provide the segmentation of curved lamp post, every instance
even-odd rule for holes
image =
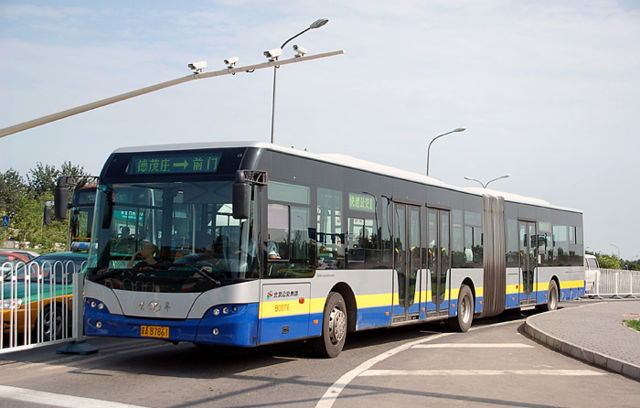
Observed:
[[[273,79],[272,104],[271,130],[271,144],[275,143],[274,142],[274,131],[275,113],[276,91],[276,76],[278,65],[274,66]],[[281,45],[280,50],[284,49],[285,46],[292,40],[303,34],[309,30],[319,28],[325,25],[329,20],[325,18],[322,18],[315,21],[305,29],[298,33],[293,36],[287,40]],[[275,59],[279,58],[276,55]]]
[[[465,181],[466,180],[478,182],[482,187],[486,189],[489,184],[497,180],[506,178],[510,177],[510,174],[506,174],[499,177],[492,179],[485,183],[481,182],[481,181],[474,178],[468,177],[469,176],[464,176]]]
[[[433,138],[430,142],[428,146],[427,153],[426,175],[429,176],[429,168],[430,150],[432,143],[439,138],[451,134],[451,133],[462,132],[466,130],[466,128],[458,128],[453,130],[439,135]]]
[[[620,249],[619,246],[613,243],[610,243],[610,246],[612,246],[617,249],[618,255],[618,259],[621,259],[620,253]]]

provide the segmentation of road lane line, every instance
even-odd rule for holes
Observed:
[[[528,370],[461,370],[451,369],[453,370],[367,370],[360,374],[360,376],[452,376],[499,376],[512,375],[535,376],[541,375],[544,376],[599,376],[606,375],[606,373],[589,370],[563,370],[561,369],[555,370],[550,369]]]
[[[423,349],[430,348],[428,349],[437,348],[534,348],[534,346],[520,343],[444,343],[440,344],[421,344],[413,346],[413,348],[425,348]]]
[[[372,358],[364,362],[355,368],[346,373],[335,382],[325,393],[321,398],[316,405],[316,408],[331,408],[336,399],[337,399],[342,391],[351,381],[374,365],[400,352],[408,349],[415,345],[422,343],[431,341],[455,334],[453,333],[444,333],[431,337],[415,341],[401,345]]]
[[[429,342],[447,336],[452,335],[457,333],[443,333],[432,337],[415,341],[401,345],[368,360],[343,375],[331,386],[327,390],[317,403],[315,408],[331,408],[343,390],[353,379],[377,363],[386,359],[402,351],[409,349],[414,346],[419,344]],[[474,331],[489,328],[493,328],[523,322],[523,319],[509,321],[477,327],[473,327],[468,331]]]
[[[4,398],[16,401],[40,404],[51,406],[69,408],[85,408],[89,407],[94,408],[145,408],[141,406],[115,402],[75,396],[45,392],[15,387],[0,385],[0,398]]]

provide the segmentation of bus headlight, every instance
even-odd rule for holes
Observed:
[[[4,299],[0,305],[0,308],[4,310],[9,309],[17,309],[21,307],[23,303],[23,299]]]

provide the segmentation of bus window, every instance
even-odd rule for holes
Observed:
[[[310,187],[279,182],[269,181],[268,188],[268,197],[270,202],[268,206],[268,233],[266,245],[267,265],[266,277],[276,278],[289,277],[300,277],[313,276],[315,269],[315,263],[312,259],[315,255],[315,248],[311,249],[312,245],[310,233],[309,207],[310,201]],[[283,203],[274,203],[270,201],[279,201]]]
[[[342,192],[334,190],[322,188],[317,188],[317,269],[342,269],[344,266],[344,247],[345,237],[342,228]]]
[[[347,257],[348,269],[369,269],[378,268],[380,263],[380,243],[378,213],[377,215],[378,204],[377,197],[370,193],[365,192],[361,193],[348,193],[347,241],[348,249]]]
[[[464,237],[465,243],[464,247],[465,259],[466,267],[482,267],[483,263],[483,243],[482,220],[481,214],[479,212],[464,210],[465,235]]]

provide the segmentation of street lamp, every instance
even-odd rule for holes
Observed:
[[[481,182],[481,181],[474,178],[468,177],[469,176],[464,176],[465,181],[466,180],[478,182],[482,187],[486,189],[488,185],[494,181],[510,177],[510,174],[506,174],[499,177],[492,179],[485,183]]]
[[[430,152],[431,144],[436,140],[441,137],[457,132],[462,132],[466,130],[466,128],[458,128],[451,131],[441,134],[437,136],[431,140],[428,146],[427,154],[427,158],[426,175],[429,176],[429,164]]]
[[[620,249],[616,244],[610,243],[610,246],[612,246],[616,248],[618,253],[618,259],[621,259],[620,254]]]
[[[319,28],[325,25],[329,20],[325,18],[322,18],[315,21],[305,29],[290,38],[283,43],[279,49],[280,53],[272,58],[276,61],[286,45],[292,40],[303,34],[309,30]],[[275,143],[274,142],[274,132],[275,112],[276,90],[276,75],[278,66],[276,65],[274,66],[273,79],[272,106],[271,129],[271,144]],[[266,51],[265,56],[269,57]]]

